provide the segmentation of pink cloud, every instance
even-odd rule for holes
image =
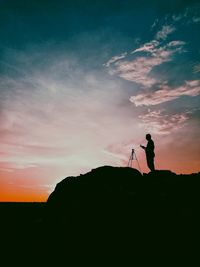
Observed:
[[[106,64],[103,64],[107,67],[108,67],[113,63],[117,61],[126,57],[127,53],[127,52],[123,53],[121,55],[112,57]]]
[[[168,47],[181,46],[185,45],[185,42],[184,41],[176,40],[174,41],[172,41],[167,44]]]
[[[149,72],[150,72],[154,65],[155,66],[161,64],[161,59],[159,58],[150,58],[140,57],[135,60],[131,62],[129,61],[124,61],[117,64],[116,65],[116,69],[115,73],[117,73],[121,78],[141,84],[147,87],[150,87],[157,82],[153,77],[148,77]]]
[[[142,85],[147,88],[151,87],[155,84],[161,82],[156,77],[152,77],[151,72],[153,68],[162,64],[165,62],[171,61],[174,54],[179,52],[183,52],[183,46],[186,42],[174,40],[166,44],[167,45],[160,46],[160,42],[156,40],[152,40],[151,42],[146,43],[140,47],[131,52],[131,54],[137,54],[140,52],[144,52],[149,54],[146,56],[138,56],[133,60],[118,60],[126,57],[127,55],[123,54],[123,57],[120,57],[112,58],[105,64],[107,67],[111,67],[110,72],[112,75],[114,74],[126,80],[134,82]]]
[[[194,80],[192,81],[187,81],[186,80],[185,85],[173,89],[166,85],[163,86],[162,89],[152,92],[142,93],[135,96],[130,96],[130,101],[136,105],[134,106],[147,106],[156,105],[169,101],[171,101],[185,95],[188,96],[197,96],[200,92],[200,80]]]
[[[187,113],[175,114],[171,114],[173,115],[168,114],[163,110],[154,111],[148,110],[148,113],[142,115],[138,115],[141,120],[140,126],[144,127],[147,131],[155,133],[160,135],[164,134],[168,134],[172,132],[172,131],[176,131],[180,129],[189,118]]]
[[[156,47],[160,44],[159,43],[157,40],[151,40],[153,41],[149,42],[146,43],[142,46],[138,48],[131,52],[131,54],[133,54],[137,52],[151,52],[149,53],[155,52]]]

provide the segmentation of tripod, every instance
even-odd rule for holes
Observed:
[[[132,149],[132,151],[128,162],[128,166],[126,167],[131,167],[132,169],[133,165],[133,160],[135,159],[137,162],[140,173],[141,171],[141,170],[138,159],[137,158],[135,151],[135,149]]]

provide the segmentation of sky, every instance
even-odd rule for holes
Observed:
[[[80,175],[102,165],[127,166],[132,147],[134,147],[138,161],[133,161],[133,167],[139,169],[138,162],[143,173],[148,171],[144,151],[140,148],[140,144],[146,145],[145,134],[150,133],[155,144],[155,163],[156,169],[170,170],[179,174],[195,173],[200,171],[200,36],[200,1],[172,0],[165,1],[153,0],[147,1],[111,0],[63,1],[41,0],[0,0],[0,201],[46,201],[56,184],[66,177]]]

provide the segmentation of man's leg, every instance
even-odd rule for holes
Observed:
[[[147,157],[147,164],[150,170],[153,171],[155,170],[154,163],[154,157]]]
[[[151,161],[151,171],[155,171],[154,160],[154,156]]]

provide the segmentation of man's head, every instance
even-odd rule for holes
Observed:
[[[149,140],[147,141],[151,140],[151,135],[150,134],[146,134],[146,140]]]

